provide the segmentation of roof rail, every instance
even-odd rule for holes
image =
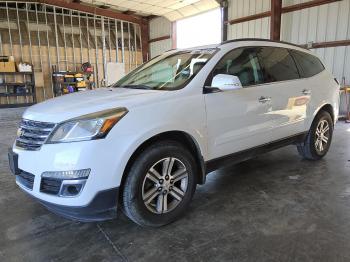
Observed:
[[[258,38],[240,38],[238,39],[228,40],[220,43],[222,44],[220,45],[234,42],[247,41],[258,41],[271,42],[285,44],[301,48],[307,50],[309,50],[303,46],[287,42],[283,41],[272,40],[268,39]]]

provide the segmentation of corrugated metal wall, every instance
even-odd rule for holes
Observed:
[[[350,39],[350,0],[344,0],[339,2],[306,9],[282,15],[282,40],[299,44],[305,44],[309,42],[323,42]],[[341,81],[344,76],[347,84],[350,84],[350,46],[345,47],[336,47],[313,49],[325,62],[329,70],[331,70],[337,79]],[[284,0],[283,2],[284,6],[301,3],[306,1],[294,0]]]
[[[270,30],[270,17],[263,18],[254,20],[228,26],[228,39],[244,38],[248,37],[263,38],[269,38]],[[229,0],[229,7],[228,16],[230,20],[260,13],[271,10],[270,9],[271,0]]]
[[[344,0],[342,1],[284,14],[282,16],[282,23],[281,36],[282,40],[298,44],[306,44],[309,42],[320,42],[350,39],[350,0]],[[350,46],[345,47],[337,47],[313,49],[313,51],[321,57],[330,71],[335,75],[340,82],[344,76],[346,84],[350,84]],[[268,17],[238,24],[230,25],[228,32],[228,38],[231,39],[250,37],[269,38],[270,24],[270,18]],[[229,4],[229,20],[246,16],[270,10],[270,0],[231,0]],[[311,1],[309,0],[283,0],[283,6],[286,6]]]
[[[157,17],[159,18],[152,19],[150,22],[150,39],[154,39],[160,37],[166,36],[168,35],[172,35],[172,25],[170,21],[165,18],[161,17]],[[172,38],[150,43],[150,52],[151,58],[152,58],[172,48]]]

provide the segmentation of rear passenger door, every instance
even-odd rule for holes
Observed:
[[[327,73],[325,78],[318,75],[325,70],[325,68],[320,60],[316,57],[308,53],[296,50],[290,50],[291,53],[298,67],[301,76],[304,89],[310,97],[309,109],[308,113],[306,117],[309,118],[306,123],[311,123],[313,119],[313,112],[323,103],[325,98],[329,96],[330,89],[326,88],[321,88],[328,85],[329,77]]]
[[[296,64],[288,49],[279,47],[260,47],[258,51],[258,55],[264,74],[264,79],[265,87],[271,95],[271,107],[269,113],[271,117],[272,129],[271,133],[273,141],[285,138],[300,133],[304,131],[304,123],[306,116],[307,109],[310,98],[309,94],[306,91],[304,80],[300,78],[300,74]]]

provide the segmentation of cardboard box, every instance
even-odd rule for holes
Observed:
[[[16,66],[15,62],[0,62],[0,72],[16,72]]]

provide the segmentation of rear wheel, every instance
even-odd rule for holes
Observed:
[[[190,203],[196,187],[196,165],[193,156],[181,144],[171,141],[165,141],[156,143],[145,150],[138,156],[132,165],[128,173],[124,184],[123,193],[123,210],[128,217],[139,225],[156,227],[171,223],[184,213]]]
[[[331,117],[329,113],[325,111],[321,111],[315,118],[310,129],[308,134],[304,142],[298,145],[297,146],[298,151],[301,156],[306,159],[311,160],[318,160],[325,156],[329,149],[331,143],[333,132],[333,122]]]

